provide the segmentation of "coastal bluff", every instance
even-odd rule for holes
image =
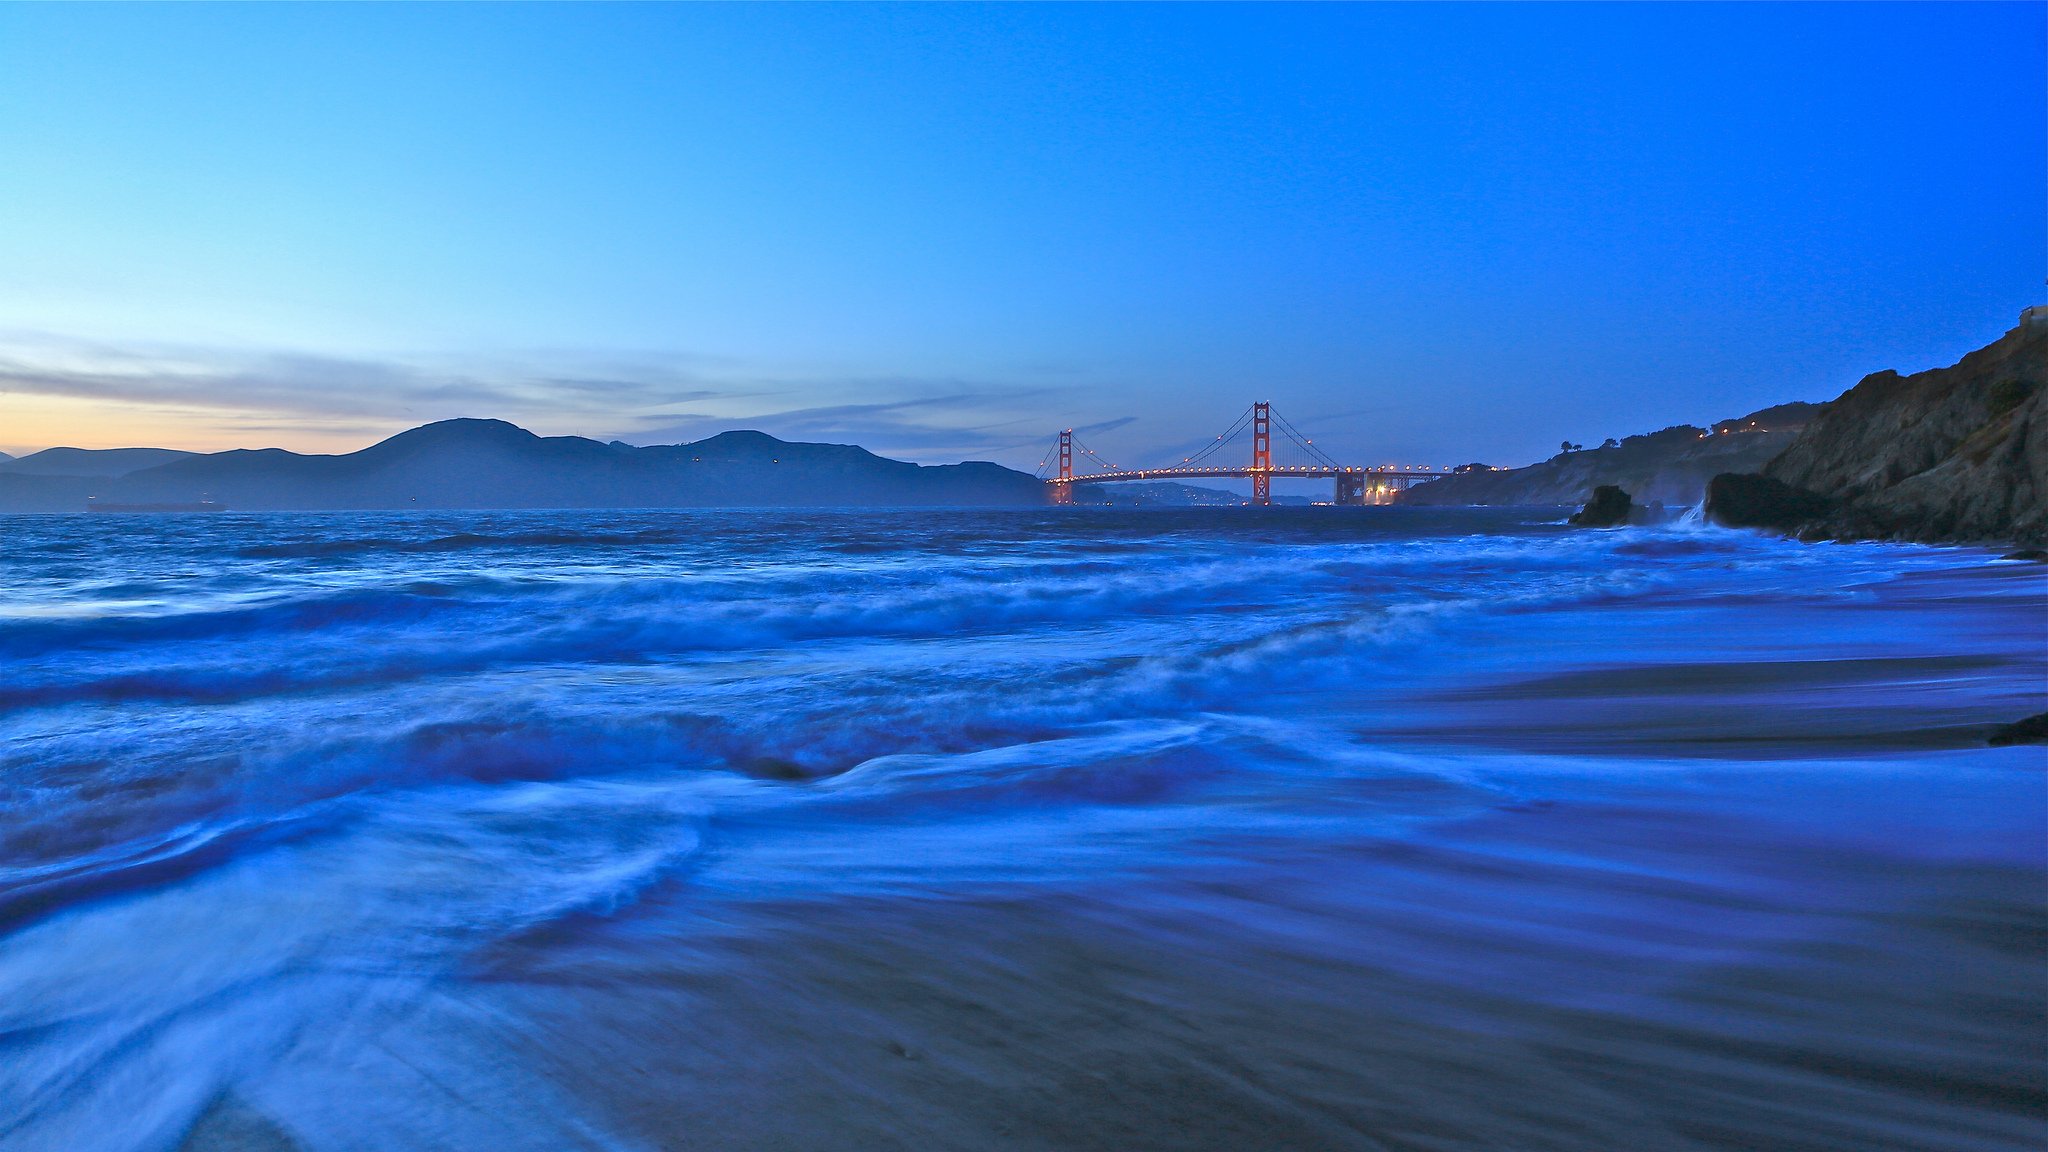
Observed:
[[[1822,410],[1781,453],[1760,468],[1717,476],[1710,485],[1707,515],[1719,524],[1780,530],[1808,539],[1856,539],[2032,545],[2048,544],[2048,418],[2042,414],[2044,384],[2048,384],[2048,307],[2023,313],[2019,326],[1953,365],[1902,376],[1893,370],[1870,374]]]
[[[1789,446],[1820,406],[1794,401],[1714,424],[1710,429],[1683,424],[1646,434],[1635,435],[1595,448],[1569,450],[1542,462],[1518,468],[1474,469],[1415,486],[1399,495],[1400,504],[1419,506],[1489,505],[1506,506],[1580,506],[1597,487],[1612,486],[1626,490],[1639,504],[1689,508],[1701,502],[1711,477],[1724,472],[1746,472],[1758,469]]]

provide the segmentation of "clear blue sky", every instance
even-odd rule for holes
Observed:
[[[1642,6],[0,6],[0,449],[124,443],[346,449],[433,417],[498,414],[537,429],[657,443],[742,425],[928,460],[986,457],[1028,467],[1061,425],[1122,462],[1173,459],[1264,397],[1346,459],[1522,463],[1578,441],[1724,417],[1785,399],[1831,397],[1867,371],[1944,364],[2006,329],[2048,276],[2048,17],[2043,4]]]

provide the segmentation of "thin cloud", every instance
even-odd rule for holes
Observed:
[[[298,352],[98,343],[55,336],[0,332],[0,404],[9,394],[77,399],[145,410],[214,442],[258,447],[248,439],[282,437],[297,443],[361,436],[364,445],[413,425],[459,416],[499,417],[546,434],[578,434],[642,444],[688,442],[733,429],[754,428],[786,439],[857,444],[885,455],[934,462],[1036,455],[1058,424],[1050,414],[1068,405],[1077,386],[1026,386],[953,377],[772,375],[722,363],[708,376],[704,358],[584,357],[555,353],[520,364],[478,359],[338,357]],[[1095,434],[1125,426],[1137,418],[1126,416],[1086,426]],[[802,403],[850,396],[880,398],[862,403]],[[777,398],[796,402],[772,407],[762,403]]]
[[[365,417],[391,414],[406,405],[494,407],[515,404],[520,397],[510,389],[469,378],[427,375],[399,364],[288,353],[247,354],[177,351],[152,355],[140,351],[87,346],[28,348],[0,347],[0,392],[143,404],[186,406],[234,411]]]
[[[1124,416],[1109,420],[1086,425],[1078,426],[1071,430],[1076,434],[1091,434],[1110,431],[1124,427],[1137,421],[1140,417],[1132,416]]]
[[[664,382],[613,378],[582,378],[571,376],[552,376],[535,379],[536,387],[617,402],[643,403],[648,402],[685,403],[728,396],[727,392],[718,389],[702,388],[679,390]]]
[[[644,377],[490,368],[455,370],[390,359],[346,358],[303,353],[166,346],[121,346],[40,335],[0,334],[0,394],[30,395],[304,419],[418,421],[460,415],[485,415],[519,419],[601,415],[650,406],[684,404],[750,394],[747,390],[724,390],[676,369],[650,369]]]
[[[1031,447],[1042,436],[1038,418],[1013,413],[1018,402],[1038,396],[1039,390],[990,387],[887,402],[824,405],[742,414],[670,413],[617,437],[638,444],[690,442],[736,428],[756,429],[784,439],[858,444],[878,453],[929,460],[983,458]]]

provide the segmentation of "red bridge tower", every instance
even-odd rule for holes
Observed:
[[[1072,503],[1072,476],[1073,434],[1071,428],[1060,432],[1058,452],[1058,469],[1057,478],[1053,488],[1053,496],[1055,504],[1066,505]]]
[[[1273,464],[1272,454],[1270,402],[1261,401],[1254,404],[1252,427],[1253,435],[1251,477],[1253,484],[1253,504],[1261,506],[1271,505],[1270,481]]]

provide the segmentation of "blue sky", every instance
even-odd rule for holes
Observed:
[[[1525,462],[1578,442],[1835,394],[1869,371],[1945,364],[2007,329],[2048,276],[2048,5],[1644,6],[0,6],[0,449],[141,443],[346,450],[430,418],[490,414],[543,431],[662,443],[743,425],[929,461],[987,457],[1028,468],[1062,425],[1118,461],[1173,460],[1264,397],[1347,461]]]

